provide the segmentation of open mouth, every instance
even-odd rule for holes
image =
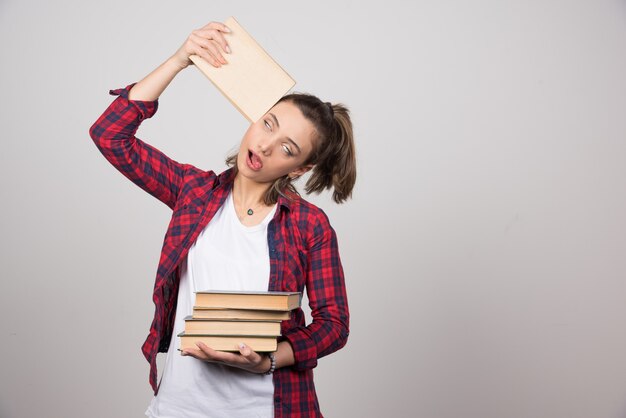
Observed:
[[[253,170],[257,171],[261,169],[263,165],[263,164],[259,156],[250,150],[248,151],[248,155],[247,162],[249,167]]]

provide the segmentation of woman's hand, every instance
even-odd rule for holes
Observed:
[[[221,363],[233,367],[237,367],[255,373],[264,373],[270,369],[271,362],[268,356],[262,355],[254,351],[249,347],[244,344],[240,344],[239,349],[239,354],[231,352],[225,352],[213,350],[202,342],[197,342],[198,349],[193,349],[189,348],[182,351],[182,355],[188,355],[203,361]]]
[[[192,55],[198,55],[215,67],[219,67],[227,63],[221,52],[230,53],[230,49],[224,37],[223,33],[229,33],[230,29],[220,22],[211,22],[201,28],[192,31],[192,32],[183,44],[171,58],[183,69],[194,63],[188,58]]]

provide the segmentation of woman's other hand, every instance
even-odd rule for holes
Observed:
[[[202,342],[195,343],[199,347],[196,349],[189,348],[182,351],[182,355],[188,355],[200,360],[225,364],[232,367],[237,367],[253,373],[263,373],[270,370],[271,362],[268,356],[262,355],[254,351],[245,344],[240,344],[239,349],[239,353],[217,351],[212,349]]]
[[[189,36],[182,45],[171,58],[183,69],[194,63],[188,58],[192,55],[198,55],[215,67],[220,67],[228,62],[224,58],[223,53],[230,53],[230,49],[223,34],[231,31],[224,23],[216,22],[211,22],[199,29],[193,30]]]

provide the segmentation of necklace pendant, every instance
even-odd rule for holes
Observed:
[[[252,209],[251,208],[247,210],[247,214],[251,216],[254,213]]]

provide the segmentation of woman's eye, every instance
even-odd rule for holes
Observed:
[[[267,128],[270,129],[271,129],[271,128],[270,124],[266,121],[264,123]]]
[[[292,153],[289,148],[288,146],[284,145],[283,144],[283,149],[286,153],[287,155],[291,156],[292,154]]]

